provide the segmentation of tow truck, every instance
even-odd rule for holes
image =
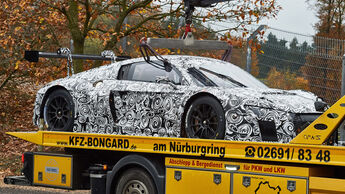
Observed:
[[[46,147],[59,147],[62,151],[48,152],[25,152],[22,157],[23,165],[22,176],[8,176],[3,179],[6,184],[25,185],[61,188],[70,190],[79,189],[91,189],[92,194],[133,193],[151,194],[194,193],[208,194],[213,193],[275,193],[290,194],[308,193],[312,194],[331,193],[345,193],[345,147],[334,145],[328,145],[329,139],[338,130],[344,130],[345,114],[345,96],[338,101],[288,143],[256,142],[246,142],[222,140],[133,136],[100,134],[47,131],[41,130],[33,132],[10,132],[6,134]],[[146,43],[166,48],[173,48],[222,49],[226,50],[222,60],[227,60],[230,55],[232,46],[221,42],[195,41],[187,45],[185,40],[175,40],[149,39]],[[66,58],[70,67],[73,58],[100,60],[115,60],[114,55],[95,56],[73,55],[67,49],[58,53],[30,52],[27,56],[36,61],[39,57]],[[185,0],[187,26],[184,39],[189,39],[191,17],[194,7],[207,7],[214,3],[221,2],[227,0],[209,0],[191,1]]]
[[[47,131],[25,132],[8,132],[8,134],[39,145],[64,148],[63,152],[27,152],[23,154],[24,167],[22,171],[23,176],[11,176],[5,177],[4,182],[10,184],[41,186],[70,189],[91,189],[91,193],[168,193],[245,193],[312,193],[345,193],[345,147],[324,144],[337,128],[343,128],[345,116],[345,97],[343,97],[300,133],[290,143],[247,142],[220,140],[134,136]]]
[[[197,193],[241,193],[245,192],[254,193],[345,193],[345,147],[337,146],[334,141],[329,145],[330,139],[334,139],[334,131],[344,130],[345,116],[345,96],[338,101],[288,143],[256,142],[247,142],[223,140],[180,138],[152,137],[49,131],[41,130],[33,132],[8,132],[8,134],[45,147],[58,147],[62,150],[58,152],[27,152],[22,155],[23,166],[22,175],[4,177],[4,183],[10,184],[40,186],[69,189],[91,189],[92,194],[140,193],[144,194]],[[100,56],[74,55],[69,52],[63,53],[60,49],[57,53],[35,52],[28,52],[26,58],[35,61],[40,57],[53,58],[66,58],[72,70],[71,58],[101,60],[126,60],[122,57],[115,57],[110,53]],[[223,60],[228,60],[232,46],[225,42],[205,40],[195,40],[192,46],[185,45],[183,40],[162,40],[175,48],[193,48],[206,50],[208,48],[226,50],[223,56]],[[148,39],[143,41],[141,46],[145,48],[142,52],[149,53],[159,57],[152,47],[161,47],[160,39]]]

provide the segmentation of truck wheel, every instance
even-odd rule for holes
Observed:
[[[44,118],[45,122],[48,126],[48,130],[55,131],[72,131],[73,129],[74,117],[74,105],[73,100],[70,94],[66,90],[62,89],[58,89],[54,91],[48,96],[48,98],[44,106]]]
[[[143,170],[139,168],[132,168],[130,169],[125,171],[118,180],[115,192],[117,194],[157,194],[154,183],[152,179],[148,173]]]
[[[204,96],[197,99],[192,103],[188,109],[186,116],[185,129],[187,137],[192,138],[217,139],[223,139],[225,134],[225,117],[223,109],[219,102],[215,99],[208,96]]]

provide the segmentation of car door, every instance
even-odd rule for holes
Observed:
[[[182,76],[176,68],[173,68],[169,73],[159,66],[145,62],[140,62],[122,66],[118,75],[119,82],[117,85],[116,89],[112,90],[110,96],[111,101],[110,104],[115,124],[115,129],[121,134],[151,136],[179,136],[181,127],[181,118],[184,111],[180,108],[182,97],[187,86],[181,85]],[[175,83],[169,83],[170,81]]]

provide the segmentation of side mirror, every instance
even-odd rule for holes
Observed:
[[[172,70],[172,66],[170,62],[166,61],[164,61],[164,68],[166,72],[171,72]]]

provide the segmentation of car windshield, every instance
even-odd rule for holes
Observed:
[[[192,68],[201,73],[197,75],[189,71],[198,85],[209,86],[215,85],[222,87],[239,87],[262,88],[268,88],[267,86],[245,71],[238,67],[230,63],[224,62],[217,62],[219,61],[213,62],[208,63],[204,63],[198,68]],[[206,78],[200,80],[200,76],[205,76]],[[206,84],[203,80],[209,80]],[[212,82],[212,84],[208,83]]]
[[[245,85],[235,80],[228,76],[214,72],[210,70],[200,67],[199,70],[211,80],[218,86],[225,87],[246,87]]]

